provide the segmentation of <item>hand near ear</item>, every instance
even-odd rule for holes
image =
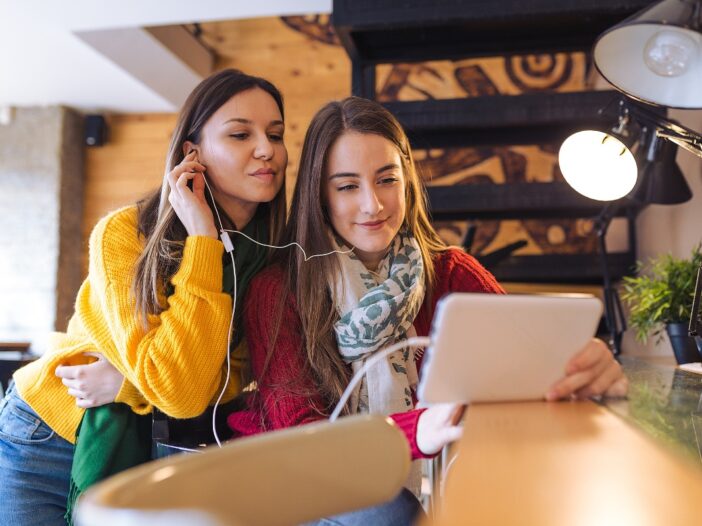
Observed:
[[[217,239],[218,235],[211,209],[205,197],[205,183],[204,174],[206,167],[198,162],[196,151],[192,151],[166,176],[170,189],[169,200],[175,212],[185,227],[190,236],[205,236]],[[192,189],[187,185],[192,179]]]

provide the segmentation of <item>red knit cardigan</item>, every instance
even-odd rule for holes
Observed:
[[[314,379],[305,371],[305,354],[296,305],[292,296],[286,301],[276,344],[263,377],[269,342],[277,322],[275,314],[283,291],[284,281],[283,270],[277,266],[271,266],[260,273],[252,280],[245,301],[243,319],[249,349],[252,372],[258,383],[258,390],[248,410],[232,413],[228,418],[229,425],[237,435],[250,435],[321,420],[325,417],[317,408],[326,407],[321,397],[307,394],[317,392]],[[418,336],[428,336],[437,301],[450,292],[472,292],[505,293],[494,277],[472,257],[459,249],[451,248],[438,255],[434,260],[436,279],[431,301],[426,301],[416,317],[414,325]],[[413,459],[428,457],[418,448],[416,441],[417,424],[423,408],[390,415],[408,438]],[[421,372],[422,360],[420,356],[417,360],[417,370]]]

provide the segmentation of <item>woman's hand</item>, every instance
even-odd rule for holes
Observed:
[[[585,347],[569,360],[566,366],[565,377],[552,386],[545,398],[550,401],[572,396],[579,398],[585,398],[602,395],[607,396],[625,396],[628,391],[628,382],[618,362],[616,362],[611,352],[601,340],[593,338]]]
[[[213,214],[205,198],[205,182],[204,178],[205,166],[198,162],[196,152],[192,151],[166,176],[170,187],[169,201],[178,217],[185,227],[189,236],[205,236],[218,239],[218,232],[215,226]],[[188,186],[188,180],[192,180],[192,191]]]
[[[417,425],[416,442],[420,451],[426,455],[432,455],[437,453],[446,445],[458,439],[462,436],[463,428],[457,425],[463,413],[465,406],[461,404],[446,403],[434,405],[425,410],[420,416]]]
[[[68,389],[68,394],[75,398],[77,406],[83,408],[97,407],[113,402],[120,390],[124,379],[123,375],[99,353],[84,353],[85,355],[94,357],[98,360],[87,365],[65,366],[58,366],[55,372],[56,376],[62,378],[62,382]]]

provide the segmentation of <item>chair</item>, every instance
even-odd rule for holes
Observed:
[[[209,406],[200,417],[185,419],[176,419],[168,416],[154,407],[152,413],[152,447],[153,451],[152,458],[156,459],[183,452],[200,452],[206,447],[216,443],[212,428],[213,422],[213,407]],[[233,435],[226,422],[227,416],[233,412],[247,408],[243,395],[238,397],[231,401],[220,405],[217,411],[216,426],[218,436],[223,443]]]
[[[371,506],[390,500],[401,490],[409,471],[410,454],[406,438],[391,421],[380,416],[358,415],[332,423],[322,422],[232,441],[221,448],[208,448],[200,454],[171,456],[123,472],[92,487],[80,498],[75,519],[78,526],[111,526],[131,524],[207,526],[236,525],[292,525]]]
[[[0,342],[0,396],[4,394],[8,387],[13,374],[16,370],[37,358],[33,356],[29,353],[30,343],[26,342]]]

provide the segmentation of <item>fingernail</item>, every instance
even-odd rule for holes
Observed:
[[[557,391],[553,390],[550,390],[545,396],[546,400],[549,401],[553,401],[557,399],[558,398],[558,394]]]

